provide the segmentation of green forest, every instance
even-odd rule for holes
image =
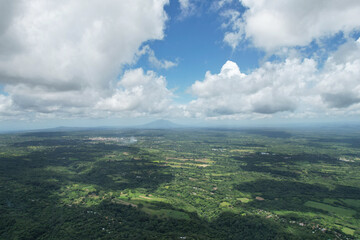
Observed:
[[[189,128],[185,129],[99,129],[72,131],[51,131],[0,134],[0,239],[200,239],[360,239],[360,129],[270,129],[240,129]]]

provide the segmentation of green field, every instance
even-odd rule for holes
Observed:
[[[340,207],[336,207],[326,204],[317,202],[309,201],[304,204],[304,205],[310,207],[317,209],[319,209],[332,213],[336,214],[340,216],[351,217],[356,214],[356,211],[351,209],[348,209]]]
[[[360,130],[332,129],[328,130],[304,129],[281,130],[277,129],[183,129],[175,130],[114,129],[65,132],[37,132],[6,134],[0,135],[0,239],[180,239],[184,237],[188,239],[360,239]]]

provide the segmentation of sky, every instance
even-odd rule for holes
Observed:
[[[136,124],[155,119],[165,119],[187,123],[224,123],[241,124],[252,123],[327,122],[358,121],[360,114],[360,0],[216,0],[212,1],[202,0],[76,0],[51,1],[43,0],[0,0],[0,130],[43,128],[59,126],[111,126]]]

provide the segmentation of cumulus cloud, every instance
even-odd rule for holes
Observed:
[[[360,97],[350,92],[341,92],[339,93],[326,93],[322,94],[322,97],[325,103],[326,102],[328,105],[329,106],[335,108],[344,108],[360,102]]]
[[[116,1],[108,0],[80,1],[14,0],[14,1],[0,1],[0,82],[11,99],[12,103],[26,111],[54,112],[67,109],[71,112],[95,106],[98,100],[111,95],[118,75],[124,65],[134,63],[139,47],[148,40],[163,39],[167,16],[163,7],[169,0],[148,0]],[[167,66],[172,64],[158,61]]]
[[[115,113],[119,112],[128,114],[129,113],[135,116],[149,113],[152,114],[156,114],[167,110],[172,102],[173,94],[166,86],[166,79],[162,76],[158,76],[152,71],[145,72],[140,68],[126,71],[124,75],[118,84],[115,94],[108,98],[103,99],[95,106],[99,110],[109,111]]]
[[[73,90],[60,91],[56,89],[50,89],[45,86],[34,86],[23,84],[18,84],[16,85],[10,85],[5,88],[6,91],[10,93],[10,96],[17,107],[25,111],[30,111],[44,113],[48,113],[62,111],[66,111],[73,112],[77,108],[79,112],[83,111],[83,108],[91,107],[93,103],[97,101],[100,97],[98,92],[94,89],[88,88],[81,91]]]
[[[121,1],[103,0],[81,1],[14,0],[0,2],[0,84],[6,95],[0,93],[0,118],[30,114],[45,117],[59,117],[138,116],[164,114],[171,117],[260,118],[283,114],[290,116],[316,116],[320,114],[360,114],[360,40],[354,41],[350,38],[337,51],[330,53],[320,68],[316,59],[285,55],[284,60],[264,63],[258,68],[249,73],[242,72],[235,62],[227,61],[219,73],[206,72],[204,80],[195,82],[188,90],[196,98],[188,104],[178,105],[173,104],[174,93],[166,87],[166,78],[151,71],[144,72],[141,68],[128,70],[122,73],[124,66],[130,67],[144,53],[154,68],[165,69],[176,66],[177,62],[157,58],[155,53],[146,43],[152,40],[163,39],[167,16],[163,8],[169,0],[144,0]],[[305,1],[241,0],[247,10],[242,14],[232,9],[222,13],[228,20],[223,26],[229,30],[223,38],[232,48],[236,48],[242,40],[251,40],[254,46],[271,52],[283,47],[305,46],[314,40],[318,41],[339,32],[347,34],[360,27],[360,2],[353,0],[341,2],[333,0]],[[179,0],[182,16],[193,14],[196,0]],[[215,2],[220,10],[232,0],[220,0]]]
[[[190,92],[198,98],[190,103],[190,107],[195,111],[202,112],[206,116],[226,115],[247,114],[255,113],[264,114],[271,114],[286,111],[294,111],[299,103],[299,94],[312,82],[312,76],[316,71],[316,63],[310,59],[306,59],[302,61],[298,59],[289,59],[282,63],[272,63],[268,62],[258,69],[247,75],[241,72],[236,63],[229,61],[223,66],[219,74],[212,74],[207,71],[204,81],[197,81],[191,87]]]
[[[14,35],[14,31],[11,29],[9,29],[10,24],[11,25],[15,18],[14,16],[18,13],[17,9],[19,8],[19,1],[15,0],[13,1],[0,1],[0,58],[7,57],[20,49],[20,46],[17,40]]]
[[[226,62],[218,75],[207,72],[203,81],[196,81],[189,90],[196,98],[186,108],[191,116],[198,117],[222,118],[227,117],[234,118],[269,116],[285,113],[289,116],[312,116],[331,115],[358,114],[360,110],[360,39],[356,41],[350,40],[329,56],[320,70],[315,59],[307,58],[288,58],[284,61],[278,62],[267,62],[248,74],[242,73],[236,63],[230,61]]]
[[[0,94],[0,119],[1,119],[5,116],[12,115],[14,110],[13,107],[13,103],[10,97],[3,95]]]
[[[266,1],[260,0],[239,0],[247,9],[243,14],[238,13],[235,19],[234,14],[228,15],[230,26],[230,30],[225,34],[224,41],[234,48],[244,39],[249,39],[255,47],[261,48],[267,51],[273,51],[282,47],[305,46],[313,41],[328,37],[340,32],[347,34],[355,29],[359,30],[360,26],[360,2],[356,0],[343,1],[331,0],[320,0],[316,1],[308,0],[299,1],[295,0],[272,0]]]
[[[328,106],[334,108],[345,108],[360,102],[360,38],[356,41],[350,41],[341,46],[337,51],[329,56],[324,65],[323,73],[320,77],[319,83],[317,89],[321,94],[323,102]]]

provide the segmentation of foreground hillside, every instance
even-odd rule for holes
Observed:
[[[211,129],[137,130],[100,130],[72,132],[46,132],[0,135],[0,239],[302,239],[360,239],[360,140],[358,133],[337,131],[327,132],[313,131],[248,130]]]

